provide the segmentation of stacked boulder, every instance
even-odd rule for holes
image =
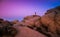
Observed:
[[[32,29],[36,29],[35,30],[40,32],[41,33],[49,37],[60,37],[60,20],[59,22],[60,18],[60,6],[57,7],[52,9],[50,9],[45,13],[46,14],[41,17],[38,15],[33,15],[25,17],[20,24],[23,25],[24,25]]]
[[[38,15],[30,15],[32,16],[28,16],[23,19],[21,24],[23,24],[28,27],[34,29],[36,29],[36,27],[40,27],[40,21],[39,21],[41,17]]]
[[[40,22],[41,20],[42,25],[46,27],[47,27],[47,31],[49,32],[46,32],[52,36],[50,37],[60,37],[60,6],[57,7],[49,10],[45,13],[46,14],[42,16]]]
[[[0,19],[0,37],[13,37],[17,34],[17,30],[13,27],[13,24],[8,21],[6,21],[2,19]]]

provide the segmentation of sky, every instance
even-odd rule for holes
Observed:
[[[49,9],[53,8],[57,6],[60,6],[60,0],[0,0],[0,18],[3,18],[7,20],[17,20],[15,19],[21,20],[25,17],[30,15],[34,15],[36,11],[37,15],[43,16],[45,12]]]

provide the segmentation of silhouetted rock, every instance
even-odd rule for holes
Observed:
[[[0,23],[4,21],[1,17],[0,19]]]
[[[13,24],[12,24],[8,21],[3,20],[0,24],[0,37],[13,37],[17,34],[17,30],[13,27]]]

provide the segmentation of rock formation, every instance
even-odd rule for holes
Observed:
[[[42,33],[49,37],[49,36],[52,37],[59,37],[60,35],[60,20],[59,22],[60,18],[60,6],[58,6],[58,7],[50,9],[45,13],[46,14],[41,17],[37,15],[33,15],[25,17],[22,22],[21,24],[27,25],[29,28],[34,29],[40,32],[41,33]]]
[[[21,24],[25,24],[23,25],[30,27],[36,27],[34,26],[39,27],[40,25],[40,21],[39,20],[41,17],[37,15],[30,15],[32,16],[28,16],[23,19]]]
[[[52,8],[52,9],[47,10],[47,12],[45,13],[45,15],[42,16],[36,15],[36,12],[35,15],[27,16],[22,21],[18,21],[18,20],[12,21],[13,22],[5,21],[6,20],[0,19],[0,37],[4,36],[3,37],[14,37],[15,36],[15,37],[60,37],[60,6],[57,7],[56,8]],[[16,31],[17,30],[17,31]],[[17,32],[18,32],[18,33]],[[7,34],[6,33],[7,33]],[[16,34],[17,34],[17,35]],[[15,35],[16,35],[16,36]],[[46,36],[45,36],[46,35]]]
[[[0,37],[13,37],[17,34],[17,30],[13,27],[13,23],[12,25],[9,21],[7,21],[0,19]]]
[[[45,25],[48,29],[49,34],[51,32],[52,37],[60,37],[59,34],[60,36],[60,20],[59,22],[60,18],[60,6],[57,7],[52,9],[51,9],[46,12],[44,16],[42,16],[40,21],[41,21],[44,27]]]

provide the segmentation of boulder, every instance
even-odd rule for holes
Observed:
[[[45,15],[42,16],[40,22],[41,20],[42,24],[48,28],[48,32],[50,32],[55,35],[52,37],[59,37],[60,33],[60,6],[59,6],[55,8],[53,8],[51,9],[46,12]]]

